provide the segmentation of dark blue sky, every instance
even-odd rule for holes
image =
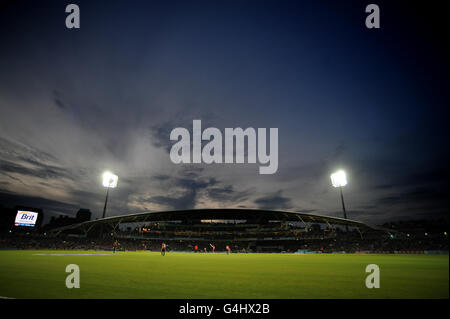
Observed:
[[[350,218],[376,223],[388,220],[448,216],[448,53],[443,13],[436,7],[424,7],[405,1],[377,1],[381,11],[381,29],[366,29],[365,24],[365,6],[372,2],[354,1],[97,1],[75,1],[81,8],[81,30],[69,30],[64,27],[66,1],[31,2],[7,1],[0,8],[0,202],[7,206],[24,204],[42,207],[50,214],[74,214],[79,207],[89,207],[97,218],[101,215],[104,193],[100,183],[101,173],[107,168],[119,175],[119,187],[112,193],[109,214],[114,215],[153,210],[217,207],[239,207],[280,209],[341,216],[338,193],[330,185],[329,174],[338,168],[347,170],[350,184],[344,190]],[[279,169],[275,175],[259,175],[256,165],[175,165],[169,161],[170,131],[178,125],[191,129],[193,119],[201,119],[204,127],[276,127],[279,131]]]

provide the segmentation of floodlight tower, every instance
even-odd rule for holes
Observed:
[[[347,185],[347,180],[345,172],[342,170],[340,170],[336,172],[332,174],[331,173],[331,178],[332,184],[334,187],[339,188],[341,197],[342,207],[344,215],[344,219],[347,219],[346,211],[345,206],[342,188],[343,186]],[[348,226],[346,228],[348,231]]]
[[[102,218],[105,218],[105,216],[107,204],[109,192],[109,189],[117,187],[118,177],[118,176],[112,173],[107,171],[108,172],[104,172],[103,177],[103,186],[107,188],[106,198],[105,201]]]

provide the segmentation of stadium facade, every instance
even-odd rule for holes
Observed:
[[[315,240],[323,246],[326,241],[328,247],[336,244],[338,238],[357,238],[358,240],[380,238],[391,236],[395,231],[348,219],[295,212],[248,209],[197,209],[173,211],[151,212],[117,216],[88,221],[53,229],[48,232],[48,236],[68,236],[86,238],[112,238],[122,240],[138,240],[156,243],[167,242],[169,247],[183,247],[193,251],[195,246],[200,246],[202,250],[216,245],[219,250],[229,245],[235,250],[239,250],[255,252],[272,251],[276,252],[307,249],[311,242]]]

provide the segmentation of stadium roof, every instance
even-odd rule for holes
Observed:
[[[84,231],[89,231],[93,226],[101,224],[106,224],[111,226],[115,229],[119,224],[126,223],[161,221],[216,220],[253,220],[258,221],[269,220],[292,221],[302,222],[306,225],[317,223],[324,223],[330,226],[337,225],[355,227],[361,230],[374,230],[391,232],[392,230],[366,224],[362,222],[342,218],[296,212],[278,211],[255,209],[195,209],[191,210],[180,210],[172,211],[150,212],[116,216],[99,219],[70,225],[53,229],[49,231],[59,233],[66,230],[75,229],[80,229]]]

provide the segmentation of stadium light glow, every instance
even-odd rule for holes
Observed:
[[[342,170],[340,170],[336,172],[332,174],[331,173],[331,177],[332,185],[335,187],[341,187],[347,185],[347,180],[346,173]]]
[[[107,171],[103,173],[103,185],[104,187],[113,188],[117,187],[118,180],[118,176],[108,171]]]
[[[339,188],[340,192],[341,199],[343,212],[344,216],[344,219],[347,219],[346,211],[345,207],[343,194],[342,187],[346,185],[347,185],[347,178],[345,173],[342,169],[330,175],[332,183],[332,184],[335,188]],[[348,232],[348,225],[346,225],[346,229]]]
[[[102,218],[105,218],[107,204],[109,192],[109,189],[117,187],[118,180],[118,176],[108,171],[107,171],[103,173],[103,180],[102,185],[107,188],[106,198],[105,201]]]

